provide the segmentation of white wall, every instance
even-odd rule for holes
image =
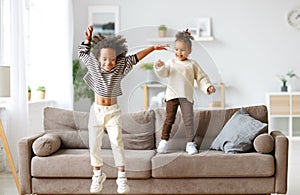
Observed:
[[[77,47],[80,42],[84,39],[84,32],[87,25],[87,6],[92,5],[118,5],[120,8],[120,16],[121,34],[129,31],[132,38],[129,35],[128,42],[130,48],[139,45],[146,45],[148,41],[142,42],[149,37],[156,36],[155,30],[151,27],[165,24],[172,29],[181,29],[189,27],[197,27],[196,18],[210,16],[212,20],[213,35],[215,36],[215,40],[211,42],[202,42],[200,43],[206,50],[219,70],[221,75],[218,75],[228,87],[226,89],[226,105],[230,107],[260,104],[265,104],[265,96],[266,92],[280,91],[281,84],[276,75],[285,73],[290,70],[294,70],[300,76],[300,30],[294,29],[287,24],[286,16],[289,10],[296,7],[300,7],[300,0],[242,0],[190,0],[185,2],[178,0],[154,0],[150,1],[142,0],[128,0],[124,1],[118,0],[106,0],[101,1],[93,0],[84,1],[80,0],[74,0],[74,19],[75,23],[74,28],[74,57],[76,57]],[[124,95],[118,100],[124,112],[141,109],[142,101],[140,96],[133,100],[131,98],[130,93],[137,89],[137,83],[142,83],[144,77],[137,68],[130,73],[123,83],[123,87]],[[161,53],[152,53],[148,59],[156,59],[162,55]],[[300,90],[299,79],[294,88]],[[132,105],[127,102],[134,102]],[[132,36],[132,32],[137,33]]]

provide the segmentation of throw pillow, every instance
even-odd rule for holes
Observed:
[[[228,153],[234,153],[245,152],[249,151],[252,147],[252,142],[256,136],[262,133],[266,130],[267,124],[255,119],[249,115],[247,111],[243,107],[235,113],[233,115],[224,126],[220,133],[215,139],[210,148],[212,149],[225,151],[223,152]]]
[[[33,150],[34,153],[38,156],[47,156],[52,154],[58,150],[60,148],[61,144],[61,140],[59,136],[54,134],[46,134],[38,138],[34,141],[32,146]]]
[[[274,138],[270,135],[266,133],[265,133],[257,136],[254,140],[254,147],[256,151],[263,154],[267,154],[272,152],[274,147]]]

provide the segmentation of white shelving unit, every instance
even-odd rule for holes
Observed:
[[[300,92],[284,92],[280,93],[268,93],[266,96],[267,100],[267,104],[269,112],[268,111],[269,125],[269,130],[279,130],[289,137],[295,139],[300,139]]]
[[[166,84],[156,83],[147,83],[143,85],[144,93],[144,109],[147,110],[149,106],[149,99],[151,99],[151,97],[149,97],[149,89],[157,88],[164,89],[166,88]],[[216,83],[212,84],[217,88],[220,88],[220,100],[215,102],[210,102],[210,105],[206,106],[209,108],[225,108],[225,84],[223,83]],[[197,87],[196,84],[195,87]]]
[[[157,42],[164,43],[169,42],[173,42],[175,41],[175,37],[164,37],[162,38],[151,38],[146,40],[149,42],[155,43]],[[214,37],[210,36],[206,36],[208,37],[201,37],[195,38],[195,41],[213,41],[214,39]]]

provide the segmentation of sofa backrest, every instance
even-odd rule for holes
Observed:
[[[201,151],[202,150],[209,149],[212,142],[222,129],[223,127],[233,114],[241,108],[227,108],[229,109],[207,110],[194,110],[194,126],[195,142]],[[170,137],[168,149],[171,150],[184,150],[186,145],[185,134],[185,129],[183,121],[181,115],[180,109],[179,108],[176,118],[174,125],[173,125]],[[265,123],[268,123],[268,115],[266,106],[262,105],[254,106],[244,107],[249,114],[249,115],[258,120]],[[156,148],[160,140],[162,129],[166,114],[164,109],[155,109],[155,115],[156,119],[155,122],[155,134]]]
[[[133,113],[123,113],[122,116],[123,140],[125,149],[153,149],[158,146],[165,117],[165,108],[160,108],[154,110],[144,111]],[[44,108],[44,131],[57,134],[61,139],[63,149],[64,148],[88,148],[88,125],[89,113],[74,111],[51,107]],[[239,108],[228,108],[230,109],[208,110],[194,110],[194,127],[195,141],[199,149],[208,149],[215,138],[219,133],[225,124]],[[179,109],[173,126],[169,143],[169,150],[184,150],[186,142],[185,139],[185,135],[184,124],[182,120],[180,109]],[[253,117],[261,122],[268,123],[267,107],[263,105],[253,106],[245,107],[246,111]],[[102,143],[102,148],[108,149],[112,148],[106,131]]]
[[[64,148],[88,148],[88,128],[89,112],[81,112],[51,107],[44,108],[44,131],[48,133],[53,133],[57,134],[61,139],[63,149]],[[154,111],[150,110],[150,111],[139,112],[133,113],[126,113],[122,114],[122,118],[123,140],[125,149],[153,149],[155,145],[154,144],[154,121],[155,123]],[[106,130],[102,142],[102,148],[111,148],[109,139]]]

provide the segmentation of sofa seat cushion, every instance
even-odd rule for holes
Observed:
[[[155,155],[152,159],[152,176],[155,178],[184,178],[207,177],[266,177],[273,176],[275,168],[273,155],[267,154],[262,154],[254,152],[250,153],[232,154],[226,154],[221,151],[208,150],[204,150],[197,154],[193,155],[189,155],[183,151],[175,152],[164,154],[159,154]]]
[[[55,177],[68,178],[87,178],[92,177],[93,173],[92,171],[92,167],[90,164],[90,157],[88,149],[61,149],[52,155],[44,157],[35,156],[32,158],[31,169],[31,175],[34,177],[46,177],[50,178]],[[125,150],[126,169],[126,173],[128,178],[139,178],[143,179],[151,177],[151,159],[155,154],[155,150]],[[106,173],[108,178],[117,178],[117,169],[114,164],[114,159],[111,150],[102,149],[102,155],[104,162],[102,169]]]

